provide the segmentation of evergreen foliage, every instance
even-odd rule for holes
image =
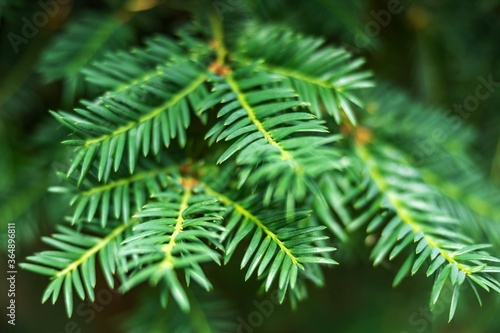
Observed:
[[[159,33],[128,49],[134,33],[130,21],[135,12],[123,9],[110,13],[89,12],[69,22],[45,49],[38,68],[45,81],[63,80],[65,103],[75,107],[49,111],[65,127],[68,165],[50,189],[70,204],[70,214],[51,236],[40,238],[50,248],[27,257],[21,268],[49,277],[41,302],[63,300],[69,318],[74,312],[75,298],[95,300],[97,271],[101,270],[108,287],[126,293],[147,282],[159,292],[144,297],[144,303],[121,325],[127,332],[224,332],[231,328],[230,303],[212,292],[219,285],[210,274],[233,259],[241,268],[241,283],[256,278],[266,293],[277,289],[278,300],[298,308],[312,286],[330,284],[323,271],[349,260],[349,256],[337,254],[336,250],[364,246],[356,237],[371,239],[369,257],[373,264],[395,267],[394,288],[410,275],[425,275],[429,278],[430,310],[434,308],[446,283],[453,288],[448,319],[453,319],[464,293],[473,293],[481,305],[484,292],[500,293],[500,191],[477,165],[473,146],[480,134],[471,127],[442,122],[446,110],[418,103],[373,75],[362,58],[326,40],[296,31],[299,27],[271,21],[283,0],[272,5],[251,1],[222,16],[209,0],[189,5],[193,19],[169,35]],[[436,127],[446,136],[436,143],[431,156],[420,162],[414,152],[414,142],[434,135]],[[340,5],[339,11],[350,11],[350,5]]]

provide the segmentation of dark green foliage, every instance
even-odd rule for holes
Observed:
[[[54,39],[52,44],[42,56],[39,65],[39,70],[46,82],[50,82],[60,79],[64,79],[66,88],[65,97],[67,103],[73,103],[74,96],[79,96],[86,90],[90,90],[92,94],[96,89],[92,86],[86,87],[82,73],[85,68],[94,61],[102,57],[107,52],[126,47],[132,38],[133,31],[126,24],[128,17],[119,13],[109,13],[87,12],[67,25],[65,32]]]
[[[38,68],[45,82],[63,81],[65,105],[50,113],[68,130],[65,171],[57,173],[62,181],[49,188],[72,206],[66,223],[56,226],[56,233],[41,240],[51,248],[26,258],[23,268],[50,278],[41,302],[63,298],[69,318],[74,312],[75,297],[94,301],[99,270],[108,286],[128,293],[148,283],[155,293],[140,299],[142,303],[121,326],[128,332],[224,332],[232,328],[234,314],[222,315],[231,305],[212,292],[221,286],[213,272],[235,263],[241,270],[240,281],[257,280],[263,292],[276,292],[279,303],[288,302],[294,307],[308,296],[308,288],[330,284],[323,269],[345,264],[366,249],[374,266],[390,267],[394,272],[393,286],[399,286],[405,277],[422,272],[429,278],[430,310],[434,308],[446,285],[452,288],[449,321],[455,316],[461,296],[473,293],[481,305],[482,289],[499,294],[500,252],[500,192],[478,165],[474,147],[482,133],[456,118],[448,118],[447,110],[422,104],[375,78],[363,59],[324,39],[297,32],[309,28],[272,22],[288,22],[305,3],[298,3],[287,19],[278,17],[284,2],[268,3],[250,0],[222,18],[209,1],[196,3],[189,24],[172,23],[175,31],[144,38],[142,44],[129,48],[134,31],[135,1],[113,12],[90,12],[70,21],[45,49]],[[306,16],[321,8],[338,13],[339,18],[356,17],[355,4],[334,6],[324,1],[315,1],[303,12]],[[435,136],[438,129],[442,139],[432,141],[432,152],[416,150],[415,143]],[[323,27],[326,32],[344,24],[336,22]],[[0,126],[1,137],[8,137],[7,130]],[[5,198],[11,190],[0,192]],[[23,104],[14,98],[14,106]],[[8,150],[0,144],[0,152]]]

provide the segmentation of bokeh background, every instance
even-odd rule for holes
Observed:
[[[44,248],[39,236],[49,234],[70,210],[63,198],[47,192],[47,187],[60,184],[56,173],[67,169],[66,148],[59,144],[69,134],[50,115],[48,110],[70,110],[79,98],[92,98],[94,93],[74,77],[64,77],[52,71],[45,52],[67,23],[82,16],[96,21],[105,13],[117,12],[138,4],[151,9],[140,11],[128,18],[123,38],[110,48],[127,48],[140,42],[144,37],[157,33],[173,34],[174,28],[190,19],[188,3],[181,1],[145,1],[96,0],[64,1],[0,0],[0,254],[1,278],[5,282],[6,225],[10,222],[16,222],[17,261]],[[441,0],[366,0],[338,1],[246,0],[264,21],[281,22],[305,33],[323,37],[333,44],[342,46],[367,59],[366,68],[373,70],[376,78],[404,90],[416,100],[449,110],[475,92],[480,77],[493,77],[494,82],[500,82],[500,1],[490,0],[465,1]],[[472,295],[464,293],[460,302],[470,304],[466,308],[459,306],[454,320],[447,325],[447,304],[438,304],[433,314],[427,309],[431,283],[422,276],[404,281],[396,290],[390,287],[397,267],[373,267],[369,260],[368,246],[340,249],[338,255],[343,264],[325,272],[327,285],[320,289],[311,289],[309,298],[292,312],[289,305],[275,306],[255,332],[374,332],[421,333],[425,332],[500,333],[500,296],[484,294],[482,309]],[[2,309],[1,332],[123,332],[130,313],[137,311],[151,293],[146,286],[126,295],[108,291],[101,275],[96,286],[98,301],[94,306],[84,302],[74,304],[79,309],[71,320],[66,317],[61,298],[55,305],[41,305],[40,300],[47,281],[44,277],[22,271],[17,274],[17,319],[15,328],[7,325]],[[475,143],[478,166],[496,185],[500,187],[500,88],[463,121],[480,132]],[[221,297],[231,298],[237,324],[239,317],[247,319],[257,308],[254,302],[263,302],[269,295],[256,296],[258,285],[252,280],[244,283],[237,264],[233,262],[222,269],[208,270]],[[27,35],[22,33],[28,21],[45,8],[42,4],[57,3],[57,8],[46,22]],[[243,1],[216,0],[212,3],[229,16]],[[6,307],[6,283],[1,282],[1,309]],[[399,9],[389,16],[384,15],[392,6]]]

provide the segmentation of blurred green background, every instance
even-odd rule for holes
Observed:
[[[94,91],[78,89],[67,80],[56,77],[48,80],[43,65],[44,52],[68,21],[83,14],[97,17],[102,13],[118,11],[132,3],[145,3],[154,7],[135,14],[127,24],[131,27],[123,46],[130,46],[155,33],[172,33],[174,28],[189,20],[188,4],[182,1],[59,1],[55,13],[29,37],[23,37],[24,24],[45,8],[38,1],[0,0],[0,213],[1,267],[6,267],[6,224],[16,222],[16,254],[18,262],[34,252],[44,248],[39,236],[51,233],[55,224],[60,222],[68,211],[65,201],[57,195],[47,193],[47,187],[61,184],[55,172],[67,170],[65,147],[59,144],[69,134],[49,115],[48,110],[71,109],[79,98],[93,98]],[[500,1],[490,0],[467,1],[427,0],[376,1],[372,0],[340,1],[317,0],[309,1],[276,0],[272,1],[247,1],[262,20],[285,23],[298,31],[323,37],[333,44],[343,46],[368,60],[366,67],[374,71],[375,78],[405,90],[417,100],[450,109],[475,92],[480,77],[492,76],[495,82],[500,82]],[[447,325],[447,305],[437,305],[433,314],[427,309],[431,282],[422,277],[405,280],[396,290],[390,286],[397,268],[391,266],[373,268],[368,259],[369,248],[343,249],[341,244],[338,258],[342,265],[326,271],[327,286],[320,289],[311,289],[309,298],[292,313],[289,304],[275,307],[253,332],[395,332],[399,333],[448,332],[459,333],[500,332],[500,318],[494,309],[499,309],[500,297],[483,295],[483,308],[479,307],[473,295],[463,294],[462,304],[469,304],[466,309],[459,305],[455,319]],[[17,317],[15,328],[7,325],[4,314],[0,325],[2,332],[123,332],[122,325],[129,315],[142,306],[149,292],[147,286],[124,296],[107,290],[101,275],[96,286],[98,301],[94,306],[84,302],[74,304],[77,310],[72,319],[66,318],[61,299],[55,306],[49,304],[41,305],[40,300],[47,282],[45,278],[22,270],[17,275],[16,293]],[[481,162],[480,168],[500,186],[500,93],[496,91],[463,121],[479,130],[475,151]],[[215,288],[221,296],[232,298],[235,324],[241,318],[247,321],[258,308],[255,304],[270,299],[268,295],[256,296],[258,286],[254,280],[244,283],[238,265],[234,261],[222,269],[209,269]],[[243,1],[212,1],[223,15],[230,15]],[[2,310],[6,305],[6,283],[2,283]],[[2,281],[5,281],[6,270],[2,268]]]

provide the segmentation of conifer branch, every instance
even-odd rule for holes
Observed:
[[[250,212],[238,203],[233,201],[226,196],[213,190],[206,184],[201,184],[205,190],[208,194],[212,195],[222,201],[225,205],[229,206],[233,206],[235,210],[253,222],[259,228],[264,232],[266,236],[270,237],[272,241],[276,243],[281,250],[290,258],[292,263],[298,266],[302,269],[304,269],[302,265],[298,262],[297,258],[293,255],[291,251],[276,235],[265,226],[263,222]]]

